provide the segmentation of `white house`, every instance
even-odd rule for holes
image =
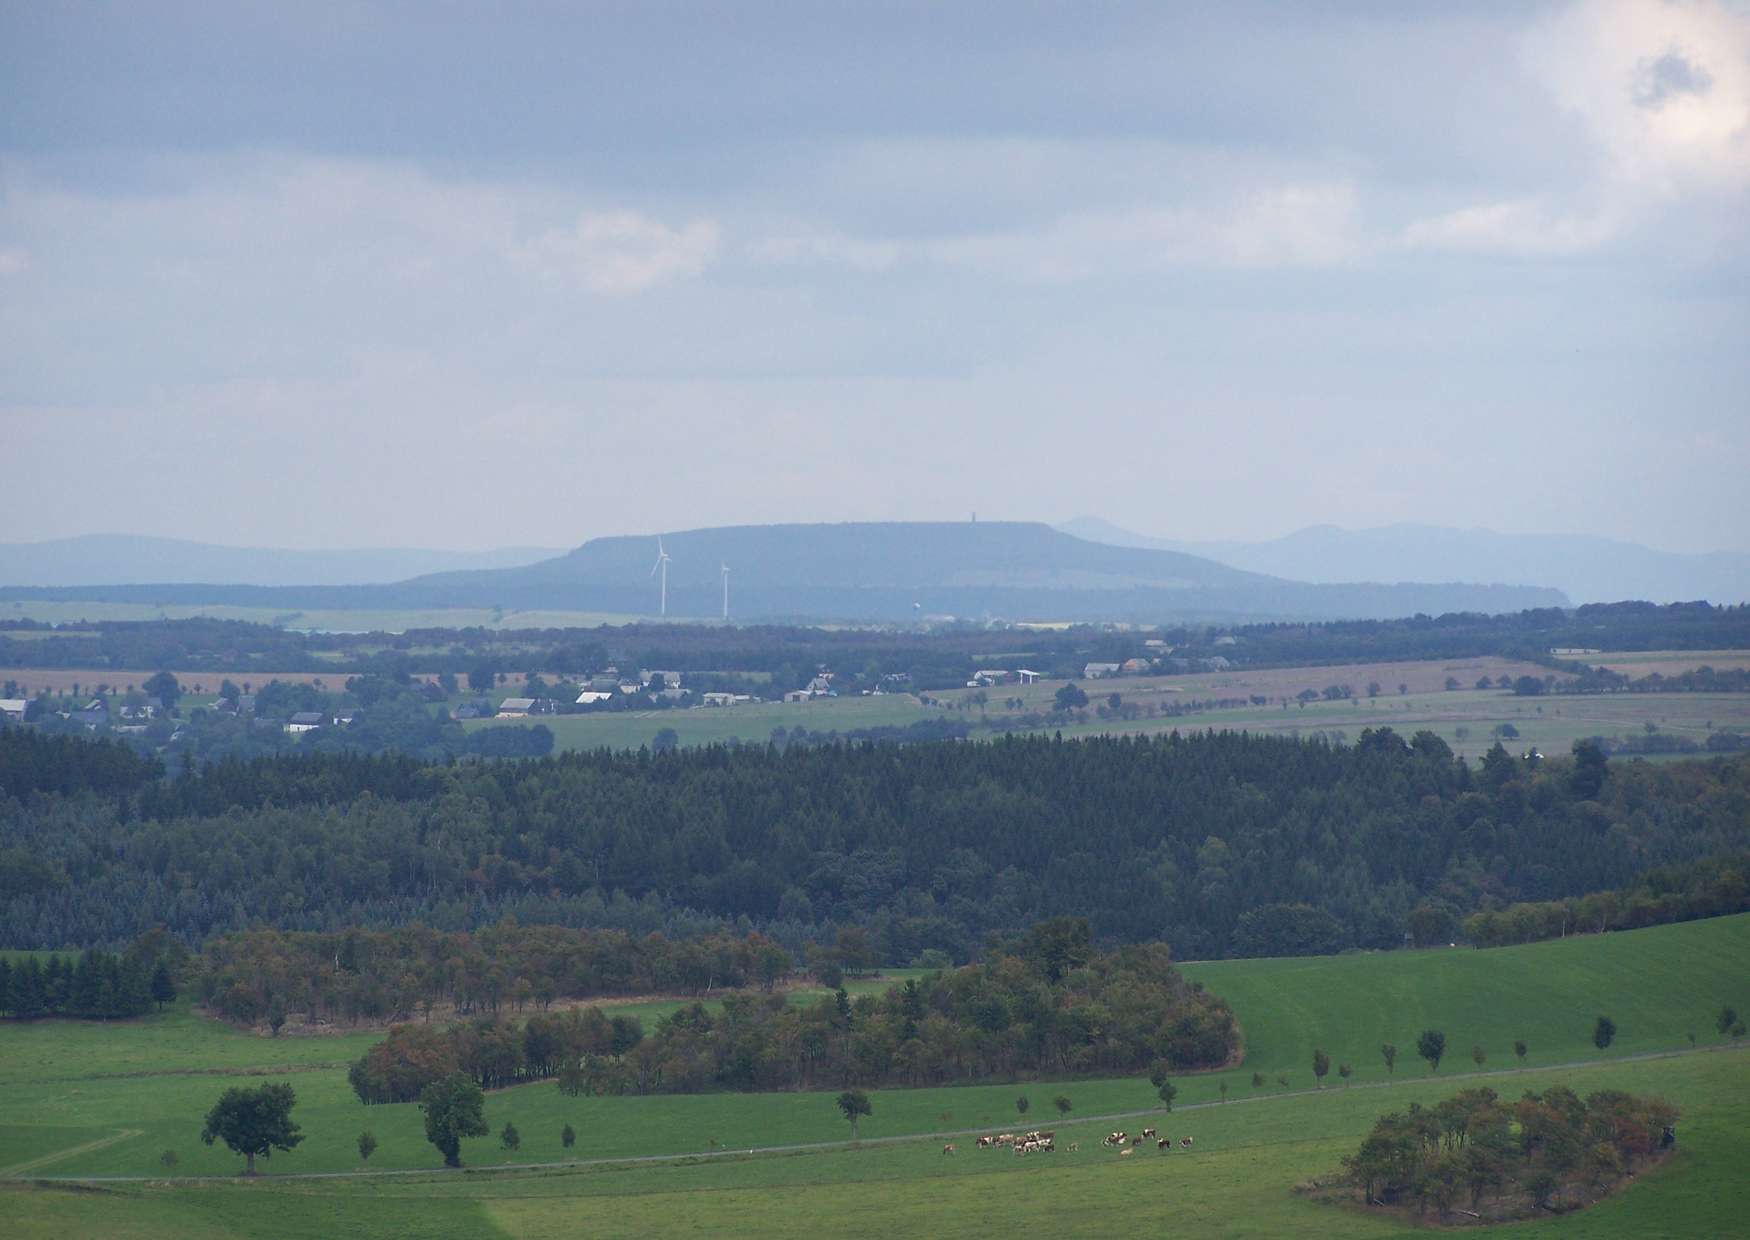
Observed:
[[[29,704],[28,699],[0,699],[0,722],[15,723],[20,723],[24,722],[26,710]]]
[[[325,726],[328,722],[327,718],[322,712],[310,711],[304,711],[293,714],[284,726],[284,731],[293,734],[298,734],[310,731]]]

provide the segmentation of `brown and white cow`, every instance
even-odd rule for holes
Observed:
[[[1191,1148],[1193,1144],[1193,1137],[1187,1136],[1180,1140],[1179,1147],[1182,1151]]]
[[[958,1149],[955,1144],[950,1143],[943,1146],[942,1153],[944,1156],[956,1154]]]

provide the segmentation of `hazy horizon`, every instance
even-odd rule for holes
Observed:
[[[573,547],[592,537],[738,524],[861,520],[1065,520],[1085,512],[1155,539],[1257,541],[1328,523],[1352,530],[1406,522],[1511,533],[1593,534],[1671,551],[1745,550],[1750,507],[1750,12],[1741,3],[1471,3],[1431,10],[1365,3],[1163,11],[1155,6],[671,4],[493,9],[369,2],[331,11],[203,3],[0,9],[0,71],[12,86],[0,125],[0,440],[10,467],[6,543],[120,531],[236,546],[292,549]]]
[[[591,533],[570,541],[469,544],[340,542],[329,545],[237,541],[223,537],[195,537],[116,529],[99,529],[37,539],[0,539],[0,546],[25,546],[80,539],[143,537],[236,550],[355,553],[401,551],[482,555],[497,552],[548,552],[561,555],[597,537],[656,536],[716,526],[657,528]],[[1218,534],[1192,539],[1124,526],[1097,513],[1080,511],[1057,518],[1023,516],[990,518],[981,516],[979,520],[1038,524],[1079,537],[1088,537],[1066,527],[1082,520],[1092,520],[1121,532],[1159,541],[1206,545],[1269,543],[1311,530],[1332,529],[1358,534],[1400,527],[1415,527],[1516,537],[1613,537],[1583,530],[1542,530],[1508,531],[1487,525],[1443,525],[1437,522],[1409,520],[1365,526],[1314,521],[1254,538],[1230,538]],[[1671,554],[1705,553],[1690,547],[1656,545],[1643,539],[1612,539]],[[764,524],[839,524],[844,522],[800,519],[780,522],[724,522],[725,525]],[[1750,553],[1750,545],[1742,541],[1710,550],[1722,553]],[[933,523],[933,518],[893,518],[900,523]],[[971,512],[957,520],[971,520]]]

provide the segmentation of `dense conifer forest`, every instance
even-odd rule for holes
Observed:
[[[1495,749],[1473,770],[1428,732],[1407,740],[1382,728],[1351,746],[1233,734],[1097,739],[1008,738],[994,742],[579,754],[517,762],[418,763],[406,758],[332,754],[221,763],[164,777],[118,748],[0,733],[5,840],[0,852],[0,946],[117,948],[156,926],[189,943],[248,927],[330,931],[417,924],[465,930],[504,920],[692,936],[712,930],[760,931],[794,951],[855,924],[869,929],[877,961],[906,964],[930,948],[962,961],[980,953],[987,937],[1058,915],[1086,915],[1100,944],[1167,941],[1182,958],[1447,942],[1473,911],[1626,887],[1647,871],[1750,848],[1750,757],[1663,764],[1603,760],[1594,748],[1540,762]]]

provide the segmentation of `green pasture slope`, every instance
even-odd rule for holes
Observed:
[[[1750,915],[1484,952],[1459,950],[1187,965],[1187,973],[1232,999],[1247,1033],[1247,1061],[1240,1069],[1184,1079],[1174,1115],[1140,1121],[1103,1118],[1149,1107],[1148,1083],[1129,1079],[876,1092],[861,1149],[851,1150],[829,1094],[569,1099],[545,1084],[490,1095],[486,1115],[495,1132],[512,1119],[524,1137],[517,1164],[695,1154],[699,1157],[491,1173],[513,1159],[490,1138],[468,1142],[463,1157],[474,1172],[286,1180],[287,1173],[353,1171],[356,1133],[369,1126],[381,1141],[372,1169],[429,1169],[436,1163],[413,1106],[364,1108],[349,1096],[340,1062],[370,1040],[368,1035],[286,1041],[247,1037],[178,1013],[113,1027],[47,1025],[0,1028],[0,1157],[21,1176],[159,1176],[158,1152],[175,1148],[179,1175],[229,1175],[238,1160],[197,1142],[201,1112],[237,1072],[281,1072],[297,1088],[305,1145],[268,1161],[261,1183],[14,1185],[0,1191],[0,1233],[15,1236],[523,1236],[667,1234],[954,1235],[1018,1226],[1064,1233],[1394,1236],[1396,1224],[1296,1197],[1292,1185],[1335,1168],[1380,1111],[1447,1095],[1476,1070],[1469,1048],[1483,1046],[1488,1083],[1507,1096],[1553,1084],[1659,1091],[1685,1107],[1680,1155],[1614,1200],[1576,1217],[1502,1229],[1512,1234],[1645,1237],[1746,1235],[1750,1215],[1750,1051],[1723,1042],[1711,1020],[1723,1003],[1750,1012]],[[1032,1099],[1027,1125],[1051,1126],[1081,1151],[1027,1159],[976,1150],[964,1136],[952,1158],[924,1134],[1016,1127],[1015,1096]],[[1119,1158],[1096,1145],[1104,1130],[1147,1123],[1197,1139],[1192,1153]],[[1449,1055],[1435,1078],[1415,1054],[1416,1033],[1431,1025],[1446,1031]],[[1309,1066],[1315,1045],[1357,1070],[1349,1088],[1333,1075],[1316,1091]],[[1591,1045],[1592,1022],[1602,1011],[1619,1024],[1618,1042],[1602,1054]],[[1384,1039],[1400,1046],[1396,1077],[1388,1077],[1377,1048]],[[826,1148],[746,1155],[748,1148],[817,1144]],[[1049,1105],[1061,1092],[1075,1102],[1067,1123]],[[1511,1042],[1529,1043],[1528,1069],[1518,1072]],[[569,1156],[557,1138],[568,1121],[579,1135]]]

